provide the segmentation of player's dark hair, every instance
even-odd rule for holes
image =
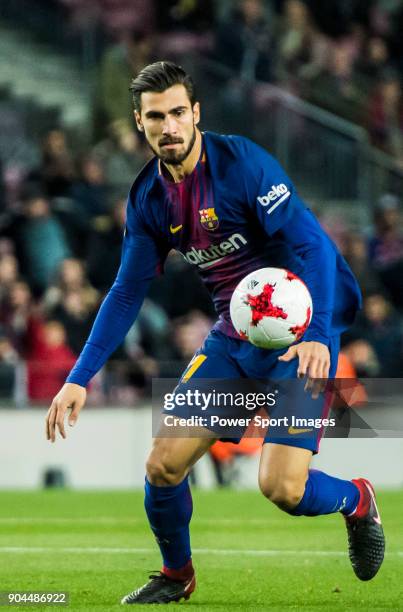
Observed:
[[[141,106],[141,94],[144,92],[156,92],[160,93],[173,86],[181,83],[185,88],[192,106],[196,103],[195,92],[195,87],[192,79],[181,66],[169,61],[158,61],[143,68],[136,78],[132,79],[129,89],[132,94],[134,107],[136,111],[140,112]]]

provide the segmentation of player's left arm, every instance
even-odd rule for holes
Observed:
[[[304,268],[303,278],[310,291],[313,304],[313,315],[311,323],[304,336],[303,341],[290,347],[279,359],[283,361],[289,361],[297,357],[299,359],[298,376],[303,377],[308,374],[307,389],[312,388],[315,380],[320,379],[324,381],[328,378],[330,366],[330,355],[329,351],[330,329],[334,302],[336,267],[336,252],[333,245],[311,212],[301,207],[293,213],[292,217],[278,230],[278,234],[299,256],[303,260]],[[318,390],[324,385],[319,385]]]
[[[313,317],[303,341],[291,347],[280,359],[284,361],[299,358],[298,376],[308,375],[308,388],[312,387],[313,379],[327,379],[330,367],[330,356],[329,349],[330,331],[334,300],[336,267],[336,249],[314,216],[299,197],[291,181],[277,161],[264,150],[253,143],[246,141],[248,149],[246,169],[244,173],[247,201],[267,234],[271,237],[280,237],[302,261],[304,270],[302,277],[310,291],[313,304]]]

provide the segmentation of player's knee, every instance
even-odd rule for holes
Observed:
[[[305,480],[293,479],[266,478],[265,480],[259,482],[260,488],[263,494],[266,497],[280,508],[287,511],[297,506],[303,496],[305,488]]]
[[[166,461],[163,461],[157,458],[150,457],[146,464],[146,472],[148,481],[155,486],[174,486],[182,482],[186,474],[184,471]]]

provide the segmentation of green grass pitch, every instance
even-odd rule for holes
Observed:
[[[339,515],[311,518],[293,518],[279,511],[256,492],[240,492],[228,490],[205,492],[195,490],[194,495],[194,512],[192,524],[192,540],[199,587],[189,601],[171,605],[196,610],[299,610],[310,611],[403,610],[403,491],[380,492],[378,498],[387,540],[387,557],[378,575],[372,582],[362,583],[354,577],[347,555],[344,522]],[[122,596],[145,582],[149,571],[160,569],[160,558],[146,522],[141,492],[81,492],[57,490],[40,492],[0,492],[0,591],[69,591],[70,603],[67,609],[105,611],[122,609],[119,603]],[[148,605],[135,608],[150,610],[162,607]],[[10,609],[21,610],[29,606],[14,606]]]

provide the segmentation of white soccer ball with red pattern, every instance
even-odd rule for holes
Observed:
[[[301,339],[311,322],[313,310],[311,296],[307,287],[299,277],[285,269],[268,267],[257,270],[246,276],[238,285],[233,293],[230,304],[230,313],[233,325],[240,336],[259,348],[274,349],[284,348]]]

